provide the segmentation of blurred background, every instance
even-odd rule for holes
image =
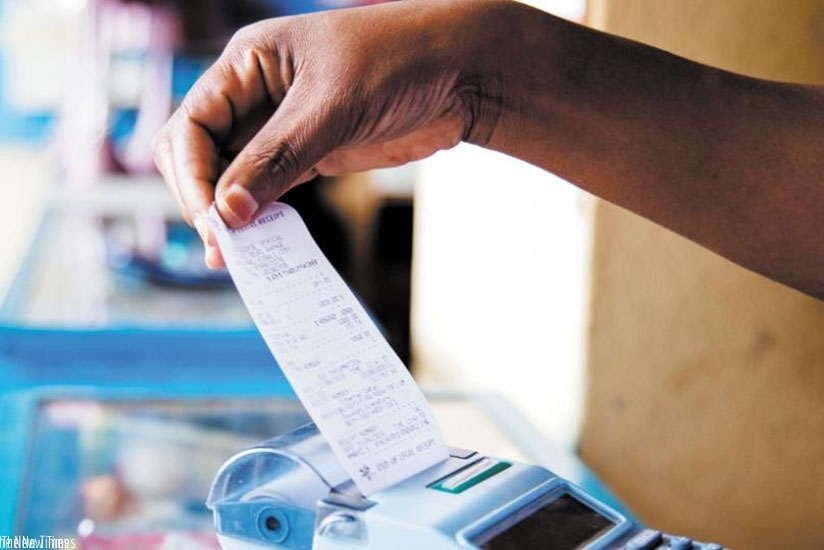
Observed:
[[[437,395],[499,395],[519,421],[503,429],[474,409],[446,399],[436,406],[451,443],[531,457],[506,430],[581,456],[641,519],[658,527],[743,548],[822,548],[824,539],[824,310],[821,303],[749,273],[646,221],[587,196],[556,177],[502,155],[465,145],[414,165],[316,181],[283,197],[298,208],[324,251],[365,302],[419,382]],[[0,321],[5,328],[0,346],[3,391],[39,386],[93,362],[106,374],[106,383],[91,375],[77,379],[127,401],[100,403],[56,393],[38,411],[34,436],[46,472],[72,467],[70,458],[47,462],[66,440],[47,435],[54,426],[71,431],[97,465],[74,468],[86,519],[115,517],[129,506],[129,485],[153,496],[159,479],[180,477],[179,456],[154,439],[199,440],[234,414],[245,420],[238,439],[218,439],[214,453],[199,451],[207,478],[227,449],[303,422],[302,411],[271,401],[199,406],[162,404],[148,416],[134,413],[139,383],[116,378],[124,348],[113,347],[110,356],[94,355],[114,342],[111,335],[138,332],[139,354],[152,347],[217,365],[233,355],[197,356],[198,334],[239,346],[252,325],[225,273],[205,271],[196,234],[183,223],[151,162],[148,141],[238,27],[261,18],[372,3],[349,0],[189,0],[140,2],[121,0],[0,0]],[[821,84],[824,80],[824,2],[767,0],[532,0],[540,9],[716,66],[764,78]],[[170,455],[171,471],[148,484],[138,465]],[[19,530],[55,521],[33,512],[16,523]],[[7,431],[22,426],[8,411],[29,409],[6,396]],[[23,504],[53,497],[33,489],[15,494]],[[160,373],[172,393],[188,379]],[[190,395],[209,396],[214,387],[187,386]],[[31,358],[44,349],[54,349],[48,360]],[[160,341],[140,339],[147,333],[161,333]],[[246,361],[264,363],[265,355],[249,355]]]

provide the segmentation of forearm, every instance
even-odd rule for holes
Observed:
[[[155,160],[187,220],[200,230],[211,266],[219,266],[217,250],[202,220],[212,201],[232,227],[243,227],[265,205],[316,174],[329,175],[406,163],[451,147],[463,139],[511,154],[555,173],[593,193],[659,223],[747,267],[824,298],[824,93],[821,89],[757,81],[692,63],[663,52],[572,24],[509,0],[421,0],[263,21],[238,32],[218,61],[201,77],[154,142]]]
[[[554,172],[589,191],[673,230],[740,264],[824,299],[824,91],[820,88],[780,84],[752,79],[696,64],[649,47],[596,32],[514,4],[508,8],[506,36],[507,60],[489,73],[495,76],[487,86],[489,105],[483,111],[493,113],[470,138]]]

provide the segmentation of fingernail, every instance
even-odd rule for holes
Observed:
[[[224,207],[228,214],[234,218],[233,223],[242,225],[250,222],[255,213],[258,211],[259,205],[253,196],[244,188],[237,184],[232,184],[220,197]]]

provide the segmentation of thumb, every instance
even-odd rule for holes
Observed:
[[[307,173],[314,173],[314,165],[332,150],[331,129],[335,127],[330,118],[318,116],[319,110],[308,107],[309,103],[296,99],[294,93],[287,96],[272,116],[239,153],[221,176],[216,187],[215,201],[218,212],[230,227],[238,228],[250,223],[259,211],[279,197],[295,184],[308,180]]]

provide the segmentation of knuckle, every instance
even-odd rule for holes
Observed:
[[[254,171],[260,175],[258,184],[263,186],[266,195],[273,196],[281,194],[292,181],[300,176],[300,164],[298,152],[288,143],[282,142],[261,151],[252,154],[251,163]]]
[[[243,47],[254,41],[255,36],[257,35],[258,23],[253,23],[244,26],[235,31],[228,44],[228,49],[235,49]]]
[[[210,96],[214,78],[209,72],[207,74],[198,79],[184,97],[179,108],[178,117],[185,120],[190,120],[194,118],[195,113],[200,105],[208,102]]]
[[[265,42],[274,33],[274,22],[270,19],[248,24],[235,31],[230,40],[226,49],[227,52],[231,52],[250,48]]]
[[[180,122],[177,124],[182,128],[192,125],[203,126],[203,121],[210,109],[212,104],[206,83],[198,83],[184,98],[179,109],[179,116]]]
[[[297,176],[300,168],[299,157],[296,150],[286,143],[281,143],[276,147],[270,163],[271,169],[279,169],[287,176]]]

